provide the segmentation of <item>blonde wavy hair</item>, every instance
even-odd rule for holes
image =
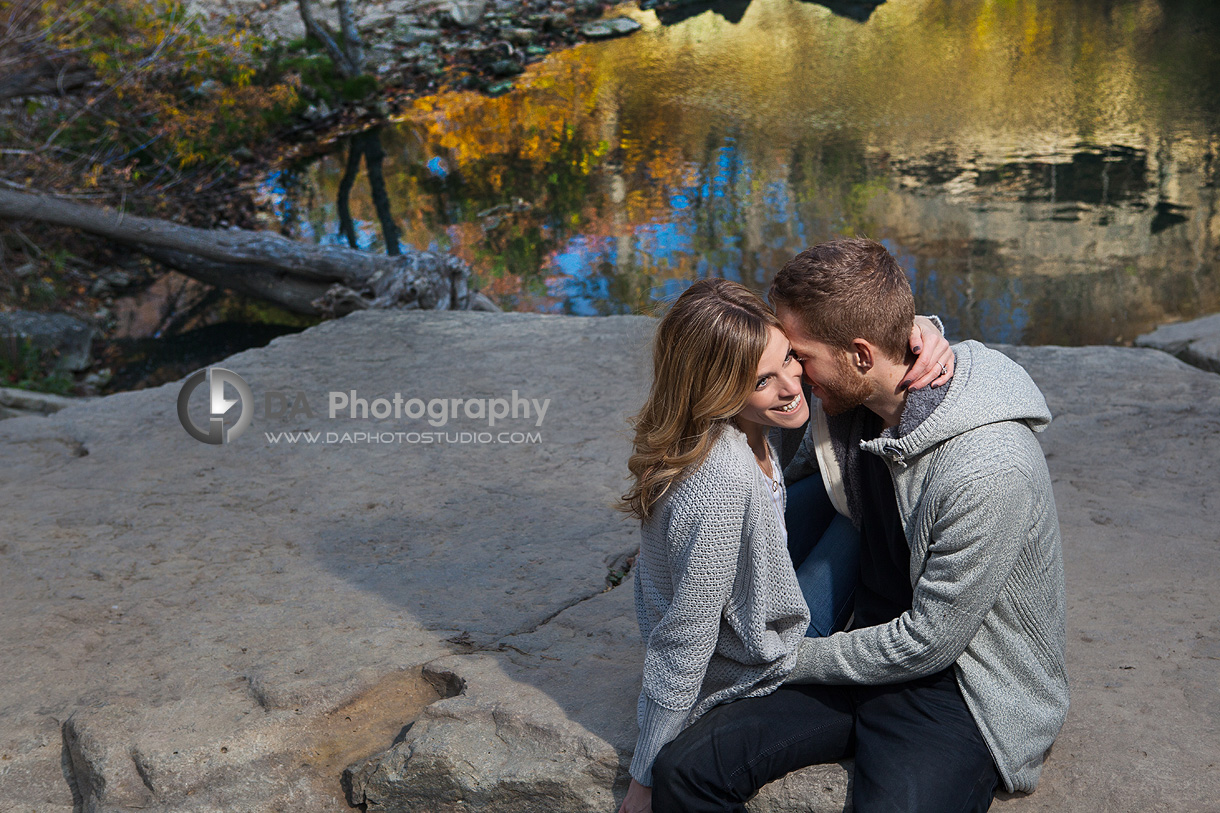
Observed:
[[[758,364],[769,340],[769,327],[780,327],[775,315],[757,295],[738,283],[722,279],[698,280],[680,296],[658,325],[653,346],[653,381],[647,401],[631,422],[635,431],[634,452],[627,463],[634,485],[621,497],[618,508],[643,521],[648,518],[660,499],[685,474],[703,462],[726,423],[742,410],[755,387]]]

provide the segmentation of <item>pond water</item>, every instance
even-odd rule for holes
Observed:
[[[391,125],[361,137],[353,152],[372,154],[373,185],[345,142],[332,154],[270,176],[263,188],[291,233],[320,242],[349,242],[374,252],[401,245],[454,252],[471,262],[480,288],[507,309],[586,314],[653,312],[696,278],[721,275],[764,292],[775,270],[803,247],[838,236],[871,236],[885,243],[909,272],[920,310],[942,315],[953,337],[1031,344],[1123,343],[1163,322],[1220,311],[1220,212],[1216,206],[1220,132],[1220,12],[1214,3],[1153,0],[903,0],[825,5],[797,0],[720,0],[687,7],[665,19],[630,5],[619,9],[644,24],[632,37],[577,47],[531,66],[509,94],[496,98],[461,91],[422,99]]]

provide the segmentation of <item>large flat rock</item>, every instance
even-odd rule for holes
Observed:
[[[48,416],[0,421],[0,558],[0,810],[65,811],[73,808],[72,777],[104,809],[227,810],[235,798],[248,810],[342,808],[338,765],[320,790],[298,738],[322,715],[439,656],[493,645],[507,635],[533,630],[555,614],[605,590],[610,567],[637,547],[636,531],[608,508],[623,486],[626,408],[641,397],[635,388],[651,324],[645,320],[498,315],[369,313],[319,326],[224,362],[249,382],[257,404],[252,429],[232,444],[212,447],[190,438],[177,421],[177,385],[109,397]],[[544,421],[508,419],[494,428],[541,432],[539,443],[464,444],[462,435],[488,430],[487,422],[464,417],[437,428],[421,422],[265,418],[266,391],[305,392],[320,411],[330,390],[423,399],[517,397],[551,401]],[[405,430],[440,432],[442,443],[269,444],[264,432]],[[363,756],[386,747],[415,712],[404,709],[388,735]]]
[[[231,358],[223,364],[249,381],[256,403],[253,427],[233,444],[211,447],[191,439],[176,421],[177,385],[112,396],[54,414],[0,421],[0,613],[0,811],[345,810],[340,772],[368,810],[610,811],[625,786],[642,654],[627,580],[610,590],[606,579],[636,547],[636,530],[609,506],[622,489],[629,438],[624,421],[644,397],[650,319],[382,312],[356,314]],[[1036,794],[999,802],[997,808],[1131,811],[1208,809],[1220,795],[1219,597],[1220,547],[1214,527],[1220,454],[1220,380],[1157,351],[1114,348],[1007,348],[1043,387],[1056,419],[1044,437],[1063,526],[1069,594],[1069,656],[1074,706]],[[504,420],[505,429],[540,432],[537,443],[465,443],[457,433],[487,431],[486,421],[462,416],[438,429],[391,417],[381,422],[325,416],[326,392],[354,390],[366,398],[551,398],[544,421]],[[843,810],[848,776],[841,766],[822,766],[770,786],[751,807],[757,813]],[[439,443],[270,443],[266,431],[359,432],[442,432]],[[319,415],[277,420],[263,412],[266,391],[304,392]]]
[[[1149,333],[1139,336],[1135,341],[1136,346],[1158,349],[1176,356],[1189,364],[1211,372],[1220,373],[1220,313],[1185,322],[1164,325]]]

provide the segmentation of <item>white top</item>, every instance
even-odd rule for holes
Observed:
[[[788,536],[786,531],[784,485],[779,464],[769,443],[768,445],[768,457],[771,465],[772,475],[766,477],[770,484],[769,489],[772,503],[774,507],[779,527],[783,541],[786,547],[788,540]]]

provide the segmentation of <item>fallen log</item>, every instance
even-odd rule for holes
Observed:
[[[66,65],[58,66],[49,61],[32,69],[16,72],[0,78],[0,101],[44,95],[57,95],[62,96],[86,86],[96,78],[93,71],[78,65]]]
[[[359,309],[495,309],[488,299],[468,290],[469,266],[458,257],[408,249],[393,258],[336,246],[316,246],[295,241],[275,233],[237,229],[202,229],[59,199],[52,196],[0,189],[0,219],[32,221],[78,229],[134,248],[161,263],[201,281],[270,301],[299,314],[337,316]]]

